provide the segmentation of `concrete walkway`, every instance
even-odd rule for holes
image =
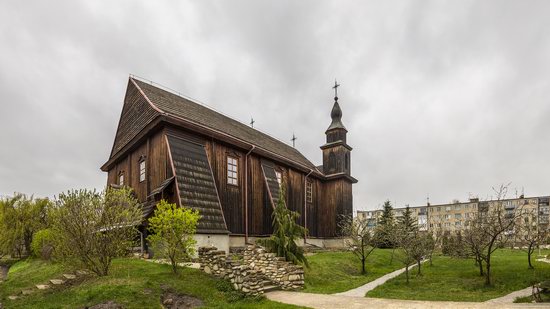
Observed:
[[[513,303],[516,298],[520,297],[531,296],[532,294],[532,287],[529,287],[524,289],[516,291],[513,292],[504,296],[496,298],[486,301],[488,303]]]
[[[491,309],[495,309],[495,303],[457,302],[433,301],[421,301],[373,298],[361,297],[353,297],[338,295],[330,295],[316,294],[297,292],[276,291],[264,294],[270,300],[305,307],[322,309],[337,308],[347,309],[366,308],[384,308],[395,309],[400,308],[422,309],[426,308],[431,309],[447,308],[460,309],[470,309],[474,308]],[[521,308],[548,308],[548,304],[530,304],[498,303],[498,309]]]
[[[368,283],[364,285],[354,289],[339,293],[334,294],[334,295],[354,297],[365,297],[366,293],[385,283],[387,281],[391,279],[396,277],[405,272],[405,268],[403,268],[387,274]],[[410,267],[409,268],[409,273],[417,265],[416,264]],[[420,263],[426,262],[428,260],[424,260]]]

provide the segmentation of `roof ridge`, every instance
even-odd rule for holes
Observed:
[[[294,151],[302,156],[314,166],[316,165],[312,163],[297,148],[293,147],[288,143],[268,133],[253,127],[251,127],[243,122],[229,115],[228,115],[201,101],[187,96],[178,91],[163,85],[136,75],[130,73],[130,77],[135,83],[135,80],[145,83],[160,90],[164,91],[172,95],[176,96],[203,107],[208,109],[221,115],[247,128],[258,132],[274,140],[283,144]],[[140,86],[136,84],[149,103],[151,104],[154,109],[164,114],[174,115],[159,108],[153,103],[143,91]]]

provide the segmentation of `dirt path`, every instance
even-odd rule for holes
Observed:
[[[341,308],[351,309],[362,308],[387,308],[392,309],[403,308],[422,309],[426,308],[431,309],[447,308],[460,309],[480,308],[495,309],[495,303],[457,302],[431,301],[398,300],[390,299],[384,299],[361,297],[354,297],[338,295],[330,295],[316,294],[297,292],[276,291],[264,294],[270,300],[288,304],[313,308],[325,309],[334,308],[334,309]],[[498,303],[498,309],[521,308],[548,308],[548,304],[530,304]]]

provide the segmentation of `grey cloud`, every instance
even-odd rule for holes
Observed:
[[[469,193],[488,196],[492,185],[511,181],[513,187],[525,188],[527,195],[550,194],[548,155],[550,73],[550,5],[545,1],[493,1],[187,1],[183,2],[145,1],[98,2],[72,1],[5,1],[0,4],[0,80],[1,106],[0,195],[18,191],[50,196],[72,187],[104,187],[107,178],[98,168],[109,156],[129,73],[134,73],[167,86],[246,123],[253,117],[261,130],[288,142],[293,132],[298,136],[297,147],[313,161],[320,165],[324,132],[330,121],[333,94],[331,86],[335,77],[342,83],[339,95],[352,152],[353,173],[360,181],[354,188],[355,208],[375,208],[387,198],[400,205],[424,203],[428,193],[433,202],[447,202],[454,198],[465,199]]]

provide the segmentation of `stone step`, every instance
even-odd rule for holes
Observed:
[[[9,298],[8,299],[12,300],[16,300],[20,297],[12,295],[7,297]]]
[[[76,274],[80,276],[88,275],[88,272],[84,270],[78,270],[77,269]]]
[[[76,279],[76,275],[72,274],[63,274],[63,277],[68,280],[72,280]]]
[[[280,287],[279,286],[271,285],[269,286],[264,286],[263,289],[264,292],[268,292],[273,291],[280,290]]]
[[[36,288],[40,290],[45,290],[50,288],[50,286],[48,285],[43,284],[39,285],[36,285]]]
[[[29,295],[33,293],[33,290],[24,290],[20,293],[23,295]]]
[[[51,279],[50,282],[51,283],[55,285],[61,285],[65,283],[66,282],[60,279]]]

